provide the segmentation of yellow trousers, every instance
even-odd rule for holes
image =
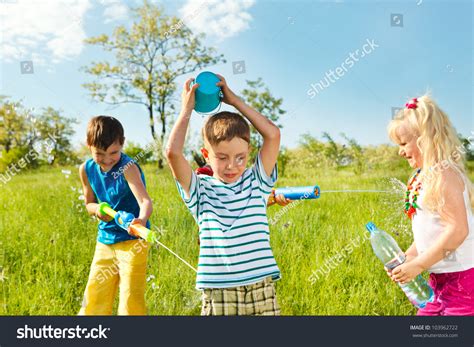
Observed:
[[[97,242],[95,251],[81,309],[78,315],[111,315],[117,290],[119,287],[119,298],[118,315],[146,315],[145,293],[146,283],[146,272],[148,249],[148,243],[143,240],[131,240],[108,245]]]

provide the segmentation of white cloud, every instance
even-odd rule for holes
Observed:
[[[100,2],[105,8],[103,14],[105,18],[105,23],[108,23],[125,19],[128,17],[129,12],[129,8],[120,0],[100,0]]]
[[[84,45],[83,41],[86,37],[84,29],[84,15],[91,6],[89,0],[42,0],[41,2],[32,0],[18,0],[0,3],[0,29],[3,34],[0,52],[0,58],[7,62],[32,59],[36,65],[42,65],[48,62],[56,63],[66,59],[72,59],[81,53]]]
[[[253,17],[246,11],[254,5],[255,0],[188,0],[179,11],[182,21],[192,30],[196,32],[202,32],[210,36],[216,37],[219,41],[237,35],[239,32],[247,30]]]

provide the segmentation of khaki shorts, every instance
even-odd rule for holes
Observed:
[[[280,315],[280,308],[277,302],[275,286],[270,276],[264,279],[264,280],[254,284],[229,288],[220,288],[204,289],[202,293],[202,305],[201,316],[238,315],[264,315],[275,316]]]

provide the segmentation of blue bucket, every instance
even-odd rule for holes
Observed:
[[[215,110],[220,106],[223,95],[220,87],[215,84],[221,80],[213,73],[208,71],[204,71],[199,74],[193,82],[199,84],[199,86],[196,90],[195,95],[195,105],[194,110],[199,113],[210,113]]]

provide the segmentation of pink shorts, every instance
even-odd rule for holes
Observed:
[[[474,268],[459,272],[443,273],[438,274],[430,273],[429,285],[433,288],[435,296],[433,302],[429,303],[423,308],[418,310],[417,315],[424,316],[474,316]]]

